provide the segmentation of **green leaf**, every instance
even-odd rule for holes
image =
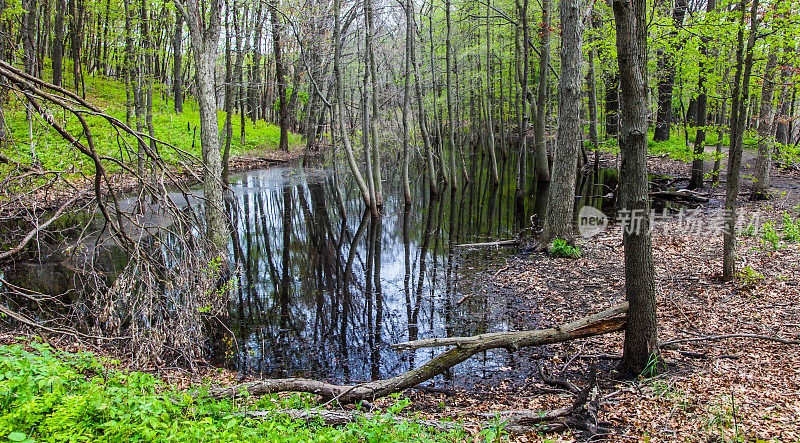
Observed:
[[[23,433],[19,432],[13,432],[8,435],[8,437],[11,441],[20,442],[21,442],[27,438],[27,435]]]

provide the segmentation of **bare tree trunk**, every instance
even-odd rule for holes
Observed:
[[[553,180],[550,185],[544,226],[541,238],[542,244],[548,244],[555,238],[573,240],[573,214],[576,173],[578,153],[582,144],[580,115],[581,101],[581,72],[583,28],[580,23],[580,0],[560,0],[559,9],[561,24],[561,42],[560,55],[562,72],[559,77],[558,124],[557,140],[553,172]]]
[[[260,89],[261,77],[261,72],[260,68],[261,62],[261,53],[262,27],[264,19],[262,5],[259,1],[256,13],[254,24],[255,28],[252,50],[252,65],[250,80],[250,85],[248,91],[248,98],[251,115],[251,119],[254,124],[261,117],[260,108],[258,104],[258,93]]]
[[[518,76],[521,87],[519,113],[520,111],[520,126],[519,151],[517,160],[517,178],[515,195],[516,205],[519,208],[522,204],[524,193],[526,180],[525,176],[526,168],[526,163],[528,116],[528,108],[527,104],[528,90],[528,80],[529,60],[528,53],[529,33],[527,15],[529,0],[516,0],[516,6],[519,19],[522,23],[523,42],[519,46],[518,37],[516,43],[517,55],[522,57],[522,63],[518,70]]]
[[[224,137],[224,145],[222,157],[222,180],[224,184],[229,184],[229,163],[232,138],[232,121],[234,90],[233,83],[233,71],[231,57],[231,41],[230,32],[225,32],[225,54],[224,58],[225,68],[224,86],[225,96],[224,104],[225,120],[223,129]],[[236,13],[232,13],[229,3],[226,1],[225,5],[226,11],[226,30],[230,25],[230,18],[232,14],[236,21]],[[237,9],[237,3],[234,1],[233,11]]]
[[[770,183],[770,170],[772,162],[772,155],[774,128],[775,108],[773,104],[773,99],[775,87],[775,78],[778,58],[775,46],[771,45],[769,52],[767,62],[764,68],[764,80],[762,85],[761,100],[757,130],[759,140],[757,157],[755,164],[752,187],[753,198],[769,198],[768,190]]]
[[[200,2],[176,0],[175,4],[180,9],[189,28],[196,72],[195,76],[198,94],[197,99],[200,118],[201,140],[201,148],[204,166],[204,178],[203,182],[205,202],[205,216],[207,237],[217,248],[219,254],[225,255],[228,235],[223,203],[222,164],[219,142],[219,133],[215,85],[216,81],[215,66],[221,23],[221,4],[219,0],[209,0],[207,9],[201,10]]]
[[[660,50],[658,64],[659,73],[660,77],[658,83],[658,109],[654,137],[654,141],[665,141],[670,139],[670,130],[672,119],[672,97],[674,85],[676,68],[674,60],[674,55]],[[687,0],[676,0],[673,11],[672,18],[674,29],[670,31],[670,39],[676,39],[678,36],[678,31],[682,27],[687,7]],[[677,51],[681,47],[676,42],[670,41],[671,47],[666,51]]]
[[[689,189],[697,189],[703,187],[704,173],[704,158],[706,134],[707,116],[707,96],[705,84],[706,80],[705,68],[705,61],[707,57],[708,51],[707,47],[710,40],[708,37],[702,37],[699,50],[700,54],[700,59],[698,63],[699,72],[698,89],[700,92],[697,98],[697,129],[692,167],[691,177],[689,185]],[[707,0],[707,5],[706,14],[713,12],[716,8],[716,0]]]
[[[548,78],[548,71],[550,55],[550,30],[551,0],[542,0],[542,15],[541,34],[542,40],[540,52],[539,71],[539,82],[536,100],[536,110],[534,128],[535,143],[534,148],[534,164],[536,181],[550,182],[550,174],[546,143],[547,100],[549,95]],[[527,59],[528,42],[523,45]]]
[[[418,114],[418,121],[426,155],[429,188],[432,195],[438,195],[438,187],[436,181],[436,169],[433,154],[433,149],[428,128],[427,115],[423,101],[423,95],[421,85],[420,72],[419,65],[416,54],[416,48],[414,8],[414,1],[409,1],[406,7],[410,9],[409,14],[411,18],[412,36],[409,44],[414,72],[415,90],[417,102]]]
[[[646,25],[644,18],[645,0],[613,0],[613,6],[616,29],[616,41],[621,81],[622,130],[620,136],[620,149],[622,158],[620,192],[622,208],[630,217],[623,225],[623,239],[625,262],[626,298],[629,304],[628,318],[621,371],[628,374],[640,374],[658,353],[656,305],[649,211],[647,165],[647,80],[643,75],[647,41],[640,32]]]
[[[279,117],[281,133],[280,137],[279,150],[288,151],[288,127],[289,123],[288,106],[286,94],[286,70],[283,61],[281,45],[281,41],[283,29],[283,25],[278,16],[278,0],[270,0],[269,4],[270,18],[272,23],[273,47],[276,69],[276,76],[278,89]]]
[[[54,36],[52,50],[52,80],[54,85],[58,86],[62,86],[63,68],[64,42],[64,24],[65,0],[56,0],[56,10],[54,26]]]
[[[410,205],[412,201],[409,179],[410,133],[409,127],[410,107],[410,81],[412,74],[411,46],[414,38],[412,9],[411,6],[412,0],[405,0],[405,7],[406,29],[405,54],[405,72],[403,106],[402,115],[403,133],[403,153],[402,176],[402,182],[405,204]]]
[[[588,55],[589,59],[587,77],[587,90],[589,101],[589,137],[594,149],[595,158],[594,159],[594,168],[596,172],[599,167],[599,145],[597,89],[596,84],[595,66],[596,48],[592,46]],[[592,19],[593,28],[597,29],[597,20]]]
[[[456,129],[455,122],[455,111],[453,102],[452,81],[451,79],[453,67],[451,18],[451,0],[445,0],[446,26],[446,85],[448,118],[449,125],[448,136],[448,148],[450,152],[450,166],[452,191],[458,187],[458,182],[456,168],[456,138],[455,133]]]
[[[176,11],[174,36],[173,41],[173,59],[172,84],[175,112],[179,114],[183,113],[183,86],[182,82],[183,78],[182,69],[182,47],[183,17],[180,13]]]
[[[334,0],[334,17],[335,21],[334,34],[334,74],[336,85],[335,85],[337,97],[335,104],[335,111],[338,121],[338,126],[343,143],[348,164],[353,174],[367,208],[374,211],[374,207],[371,197],[371,193],[364,179],[356,162],[349,136],[345,127],[344,108],[345,98],[342,84],[341,63],[342,37],[341,36],[341,0]]]
[[[723,232],[723,281],[731,281],[735,274],[735,251],[736,203],[739,191],[743,136],[746,123],[745,117],[749,96],[749,86],[753,61],[753,50],[757,33],[758,18],[757,13],[759,0],[753,0],[751,12],[751,27],[746,49],[744,43],[744,22],[747,0],[741,0],[739,7],[741,15],[739,24],[737,53],[736,58],[737,68],[732,97],[731,128],[729,154],[727,170],[727,183],[725,203],[726,219],[725,228]]]
[[[495,148],[495,139],[494,134],[495,130],[494,121],[492,114],[492,101],[491,96],[493,93],[492,76],[492,72],[490,24],[490,12],[491,0],[487,0],[486,11],[486,82],[487,80],[486,115],[487,149],[490,156],[490,165],[492,177],[492,181],[495,186],[499,186],[499,176]]]

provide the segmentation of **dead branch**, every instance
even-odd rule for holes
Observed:
[[[675,344],[681,343],[707,341],[715,341],[733,338],[746,338],[769,341],[790,345],[796,345],[800,344],[800,340],[795,340],[769,336],[756,334],[742,333],[735,333],[733,334],[729,334],[710,336],[705,336],[677,339],[676,339],[660,343],[659,347],[664,348],[668,348]]]
[[[499,246],[511,246],[519,244],[519,240],[498,240],[500,241],[477,243],[471,243],[454,245],[457,247],[476,247]]]
[[[72,206],[72,204],[83,197],[83,193],[81,193],[66,202],[45,222],[41,224],[35,225],[33,229],[15,246],[10,250],[0,253],[0,261],[8,258],[24,249],[31,240],[41,231],[45,229],[64,214],[65,211]]]
[[[607,310],[558,327],[535,331],[507,332],[480,335],[473,337],[462,337],[422,340],[395,345],[398,349],[414,349],[420,347],[445,346],[454,346],[421,366],[391,378],[373,381],[353,386],[341,386],[309,379],[294,378],[263,380],[213,390],[208,395],[213,398],[239,397],[243,391],[250,395],[262,395],[279,392],[302,392],[320,395],[325,400],[335,399],[343,403],[347,403],[378,398],[413,387],[438,375],[477,354],[491,349],[500,348],[515,350],[523,347],[538,346],[598,335],[623,330],[626,324],[625,317],[620,315],[626,312],[628,305],[626,302]]]
[[[628,303],[624,302],[599,313],[588,316],[565,325],[539,330],[498,332],[484,334],[468,337],[452,337],[423,339],[391,345],[394,349],[405,350],[433,347],[454,346],[466,346],[480,344],[489,345],[489,349],[494,348],[514,348],[554,343],[622,330],[625,322],[624,317],[618,317],[627,311]]]
[[[243,413],[247,417],[264,420],[270,419],[276,415],[285,415],[294,420],[309,422],[321,422],[328,426],[343,426],[366,418],[370,418],[373,414],[354,411],[332,410],[314,408],[312,409],[280,409],[268,411],[255,411]],[[408,418],[396,416],[392,416],[387,418],[394,423],[409,423],[418,424],[435,430],[444,432],[462,428],[458,423],[433,420],[427,420]]]

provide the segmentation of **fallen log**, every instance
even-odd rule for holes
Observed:
[[[694,194],[689,192],[681,191],[657,191],[655,192],[651,192],[648,194],[652,197],[659,198],[665,200],[682,201],[680,200],[696,203],[707,203],[709,200],[709,198]]]
[[[472,337],[460,337],[420,340],[394,345],[399,349],[415,349],[420,347],[455,346],[422,365],[392,378],[368,382],[352,386],[342,386],[310,379],[295,378],[275,379],[254,381],[210,391],[208,395],[213,398],[237,397],[245,393],[249,395],[262,395],[279,392],[302,392],[315,394],[321,396],[323,400],[350,403],[378,398],[416,386],[440,374],[475,355],[491,349],[500,348],[515,350],[523,347],[538,346],[598,335],[623,330],[626,322],[624,315],[629,305],[625,302],[617,306],[561,326],[540,330],[484,334]]]
[[[624,317],[618,317],[627,311],[628,303],[624,302],[598,313],[582,318],[568,324],[546,329],[523,331],[509,331],[489,333],[466,337],[447,337],[415,340],[391,345],[395,349],[403,350],[447,346],[467,346],[480,344],[484,346],[490,346],[486,349],[499,348],[509,348],[513,349],[521,347],[549,344],[622,330],[625,323]]]

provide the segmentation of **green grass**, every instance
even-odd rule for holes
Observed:
[[[288,397],[268,396],[257,399],[233,400],[213,400],[175,390],[149,374],[109,370],[90,354],[73,354],[54,351],[48,346],[32,342],[25,345],[0,345],[0,441],[102,441],[117,442],[140,441],[169,441],[184,442],[201,441],[262,442],[347,441],[370,442],[397,441],[461,441],[467,437],[463,430],[440,434],[412,422],[393,422],[391,417],[408,405],[408,400],[399,400],[384,413],[367,414],[358,422],[335,428],[313,423],[298,422],[276,413],[263,420],[248,419],[239,413],[244,410],[269,410],[283,408],[307,408],[312,406],[310,397],[298,395]]]
[[[185,100],[183,114],[175,114],[170,93],[166,92],[167,98],[162,97],[162,85],[155,84],[153,94],[153,123],[155,137],[200,158],[200,139],[199,116],[196,103],[189,97]],[[76,173],[94,173],[94,166],[91,161],[68,144],[37,115],[32,129],[36,152],[43,168],[49,170],[72,170]],[[85,74],[86,99],[121,121],[126,121],[126,96],[124,83],[108,78]],[[23,164],[32,163],[28,123],[24,103],[17,95],[11,93],[4,110],[7,123],[11,128],[13,142],[2,152],[7,156]],[[280,130],[277,126],[259,120],[255,125],[248,119],[245,124],[245,145],[240,144],[240,115],[233,115],[232,155],[256,151],[274,150],[278,147]],[[97,151],[102,155],[131,162],[130,153],[136,148],[133,139],[129,137],[123,138],[133,149],[126,152],[120,148],[120,140],[116,132],[105,120],[98,117],[86,116]],[[81,141],[85,141],[85,136],[77,118],[67,114],[52,104],[49,108],[56,120]],[[158,149],[163,159],[175,166],[179,160],[188,161],[180,152],[163,146]],[[289,134],[290,146],[299,145],[301,136]],[[225,120],[225,112],[219,111],[218,116],[221,131]],[[67,74],[65,88],[72,88],[72,76]],[[113,172],[120,169],[111,162],[106,162],[108,169]],[[46,70],[42,77],[49,81],[52,75]],[[68,60],[64,73],[71,73],[71,65]],[[130,125],[135,129],[135,118]]]

